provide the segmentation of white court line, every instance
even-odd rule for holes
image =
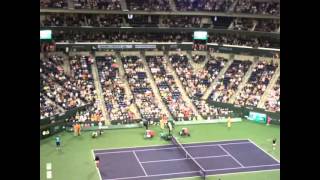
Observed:
[[[253,168],[266,167],[273,166],[277,166],[281,164],[270,164],[268,165],[264,165],[250,166],[239,167],[231,168],[223,168],[217,169],[207,170],[205,171],[215,172],[213,171],[228,170],[240,169]]]
[[[221,146],[223,145],[219,145],[220,148],[226,153],[235,161],[242,167],[244,167],[239,161],[226,150]]]
[[[177,161],[184,160],[188,160],[188,158],[181,158],[179,159],[172,159],[162,160],[148,161],[144,161],[140,163],[153,163],[162,162]],[[229,158],[229,155],[219,155],[217,156],[210,156],[198,157],[194,157],[194,159],[206,159],[211,158],[224,157],[228,156]]]
[[[264,172],[275,171],[279,171],[279,169],[271,169],[269,170],[261,170],[251,171],[239,172],[227,173],[219,174],[207,175],[208,176],[212,176],[210,177],[215,176],[225,176],[235,174],[245,174],[259,172]],[[188,179],[197,177],[199,176],[188,176],[190,177],[175,178],[174,178],[175,180],[184,179]],[[169,179],[162,179],[165,180],[171,180]]]
[[[145,170],[138,157],[135,152],[134,150],[133,153],[135,157],[143,171],[146,177],[147,175],[148,177],[148,175]]]
[[[224,142],[231,141],[248,141],[248,139],[227,139],[229,140],[213,141],[199,141],[195,142],[183,143],[184,144],[193,144],[210,143]],[[144,148],[147,146],[127,146],[125,147],[111,148],[97,149],[93,149],[94,151],[97,150],[116,150],[120,149],[137,148]],[[150,145],[146,147],[166,146],[174,146],[171,144],[158,144],[156,145]]]
[[[98,173],[99,177],[100,180],[102,180],[101,173],[100,175],[100,170],[96,167],[95,167]],[[93,159],[95,159],[94,150],[93,149],[91,150]]]
[[[133,150],[117,151],[112,152],[108,152],[94,153],[97,154],[106,154],[123,153],[131,153],[133,151],[139,152],[150,151],[155,151],[169,149],[177,149],[180,147],[169,147],[167,148],[153,148],[149,149]],[[200,145],[189,146],[185,146],[186,149],[196,147],[209,147],[222,145],[226,145],[241,144],[251,144],[251,142],[241,142],[237,143],[232,143],[216,144]]]
[[[46,169],[48,170],[52,170],[52,163],[46,163]]]
[[[229,170],[242,169],[251,168],[266,167],[273,166],[277,166],[281,164],[271,164],[269,165],[252,166],[243,167],[229,168],[214,169],[208,170],[205,171],[216,171]],[[167,176],[169,175],[182,174],[188,174],[198,172],[200,171],[189,171],[187,172],[170,173],[164,174],[160,174],[150,175],[147,177]],[[131,179],[144,177],[146,176],[136,176],[132,177],[127,177],[119,178],[107,179],[103,179],[106,180],[116,180]]]
[[[256,144],[255,142],[250,139],[247,139],[258,148],[260,149],[268,155],[273,159],[279,163],[281,162],[269,153]]]
[[[149,175],[148,177],[154,177],[168,175],[183,174],[187,174],[199,172],[200,171],[188,171],[184,172],[179,172],[175,173],[161,174]],[[120,178],[106,179],[103,180],[116,180],[129,179],[138,178],[145,177],[147,176],[134,176],[132,177],[126,177]]]

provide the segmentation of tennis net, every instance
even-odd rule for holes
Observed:
[[[206,178],[206,173],[204,168],[196,161],[194,157],[192,157],[188,151],[183,147],[181,143],[180,144],[174,136],[172,139],[172,143],[177,146],[178,146],[179,151],[185,154],[185,156],[187,159],[191,159],[194,164],[198,167],[200,176],[204,179]]]

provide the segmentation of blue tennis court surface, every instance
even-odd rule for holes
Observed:
[[[199,176],[199,167],[190,159],[183,154],[176,145],[165,145],[163,146],[158,146],[116,149],[102,150],[93,150],[94,154],[100,156],[100,165],[99,172],[102,180],[123,180],[127,179],[134,180],[156,180]],[[276,169],[280,169],[280,162],[269,155],[256,145],[250,140],[236,140],[232,141],[226,141],[201,143],[183,144],[186,150],[193,156],[195,161],[205,169],[207,175],[208,175],[254,171],[259,171]]]

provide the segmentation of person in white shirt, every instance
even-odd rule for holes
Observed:
[[[102,121],[99,121],[98,126],[99,131],[99,135],[103,134],[102,133],[102,124],[103,126]]]

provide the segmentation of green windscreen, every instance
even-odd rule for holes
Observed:
[[[249,112],[249,116],[248,119],[254,121],[264,123],[266,123],[267,117],[267,115],[262,113],[253,112]]]

